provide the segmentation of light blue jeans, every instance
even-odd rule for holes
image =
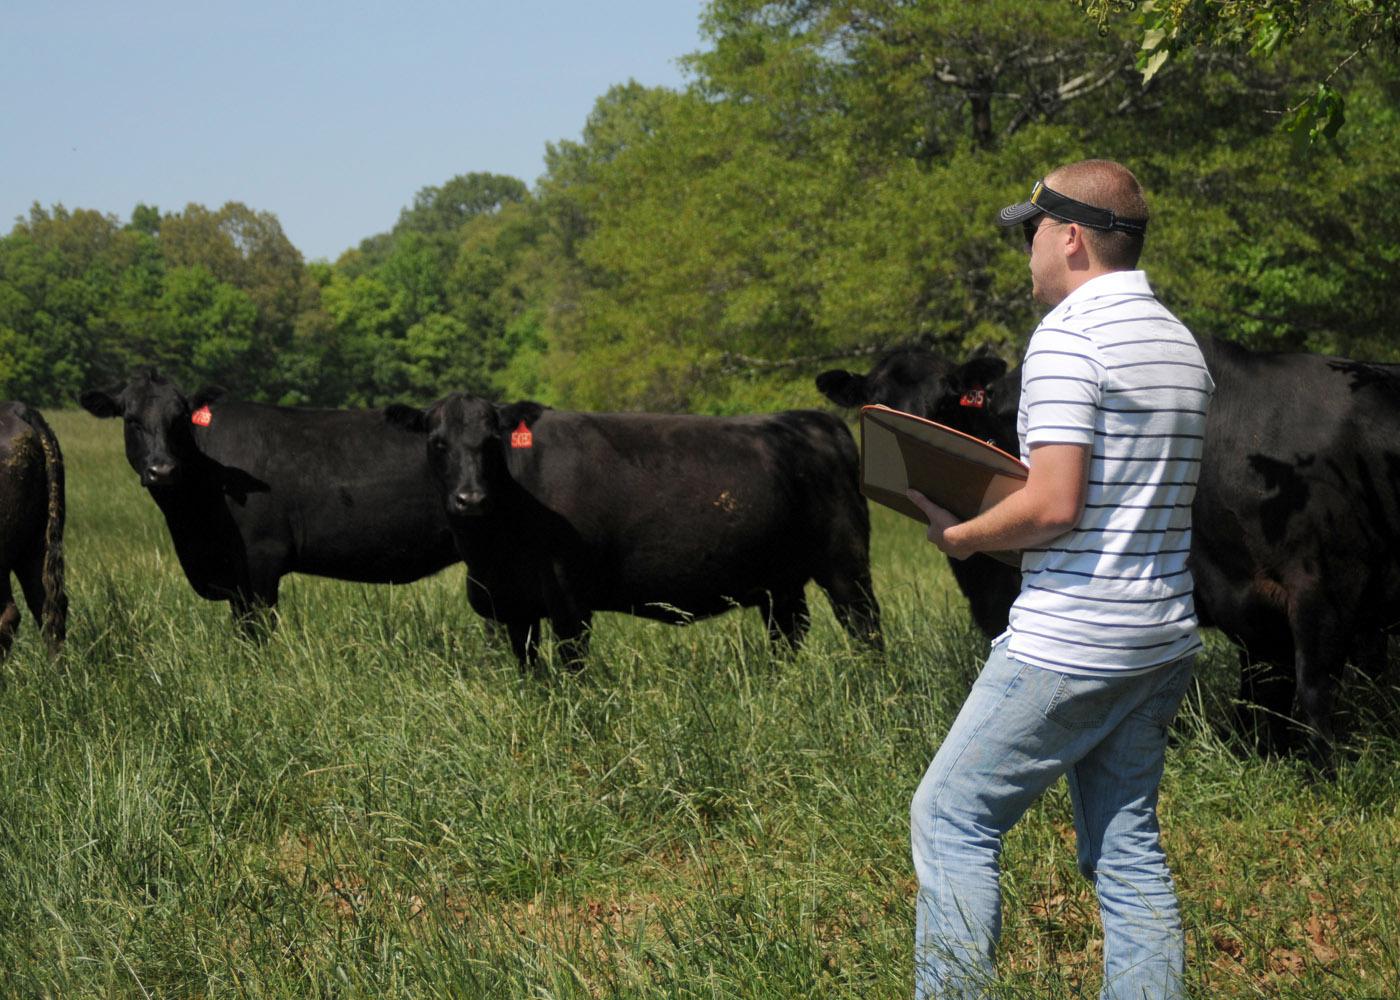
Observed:
[[[1072,801],[1080,870],[1095,883],[1104,931],[1105,1000],[1184,998],[1184,939],[1175,891],[1160,842],[1156,809],[1168,730],[1190,680],[1193,655],[1132,677],[1080,678],[1011,660],[1001,642],[993,651],[916,791],[911,810],[912,855],[919,885],[916,904],[915,997],[919,1000],[981,997],[994,980],[994,953],[1001,929],[999,859],[1003,836],[1039,796],[1064,773]]]

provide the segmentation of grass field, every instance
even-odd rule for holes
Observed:
[[[683,628],[599,615],[592,665],[580,675],[523,678],[465,605],[461,566],[411,587],[365,587],[292,576],[284,582],[281,628],[265,646],[248,645],[231,632],[226,606],[197,599],[180,573],[159,515],[124,462],[117,422],[60,412],[49,416],[68,457],[70,640],[62,663],[48,662],[29,619],[0,678],[0,997],[901,997],[909,994],[913,883],[908,855],[908,800],[984,655],[943,563],[913,524],[875,512],[875,568],[889,651],[880,658],[851,647],[819,595],[810,642],[794,659],[772,658],[753,611]],[[1238,679],[1233,650],[1212,638],[1169,755],[1161,805],[1166,843],[1184,905],[1192,996],[1319,998],[1400,996],[1400,692],[1347,678],[1348,743],[1335,781],[1317,782],[1301,763],[1245,756],[1216,733]],[[1061,785],[1012,832],[1005,854],[1004,997],[1096,997],[1102,949],[1092,891],[1076,872],[1068,799]]]

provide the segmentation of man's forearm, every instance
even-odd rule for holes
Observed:
[[[1040,545],[1062,535],[1077,523],[1077,516],[1070,520],[1055,506],[1045,504],[1040,498],[1028,495],[1029,490],[1020,490],[974,518],[953,525],[945,530],[944,537],[951,549],[968,553],[996,551],[1013,551]]]
[[[1040,545],[1061,535],[1076,525],[1082,515],[1090,457],[1087,445],[1050,444],[1032,448],[1030,471],[1025,487],[984,512],[966,521],[961,521],[917,492],[909,491],[910,497],[929,518],[928,539],[951,557],[961,559],[977,552],[1011,551]]]

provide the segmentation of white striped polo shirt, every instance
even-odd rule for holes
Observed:
[[[1007,653],[1021,661],[1075,675],[1145,672],[1201,648],[1187,560],[1191,539],[1191,510],[1202,457],[1207,407],[1215,386],[1191,332],[1156,299],[1142,271],[1118,271],[1090,279],[1048,313],[1031,337],[1023,365],[1018,427],[1023,460],[1029,461],[1033,444],[1068,443],[1092,446],[1085,509],[1074,529],[1022,555],[1022,589],[1011,610]]]

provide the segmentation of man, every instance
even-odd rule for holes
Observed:
[[[1191,509],[1213,383],[1191,333],[1156,300],[1138,264],[1149,212],[1132,172],[1112,161],[1086,160],[1061,167],[1036,184],[1028,201],[1001,210],[999,224],[1024,226],[1034,297],[1051,308],[1031,337],[1023,365],[1018,432],[1030,475],[1023,490],[963,523],[916,492],[909,493],[929,517],[928,539],[954,559],[982,551],[1022,549],[1022,589],[978,679],[918,788],[911,810],[912,854],[919,882],[915,941],[916,998],[978,997],[994,976],[993,955],[1000,932],[999,854],[1003,835],[1060,775],[1066,775],[1073,807],[1080,869],[1094,881],[1104,928],[1105,998],[1183,998],[1184,940],[1175,893],[1159,839],[1156,805],[1168,729],[1183,696],[1199,644],[1187,559]]]

